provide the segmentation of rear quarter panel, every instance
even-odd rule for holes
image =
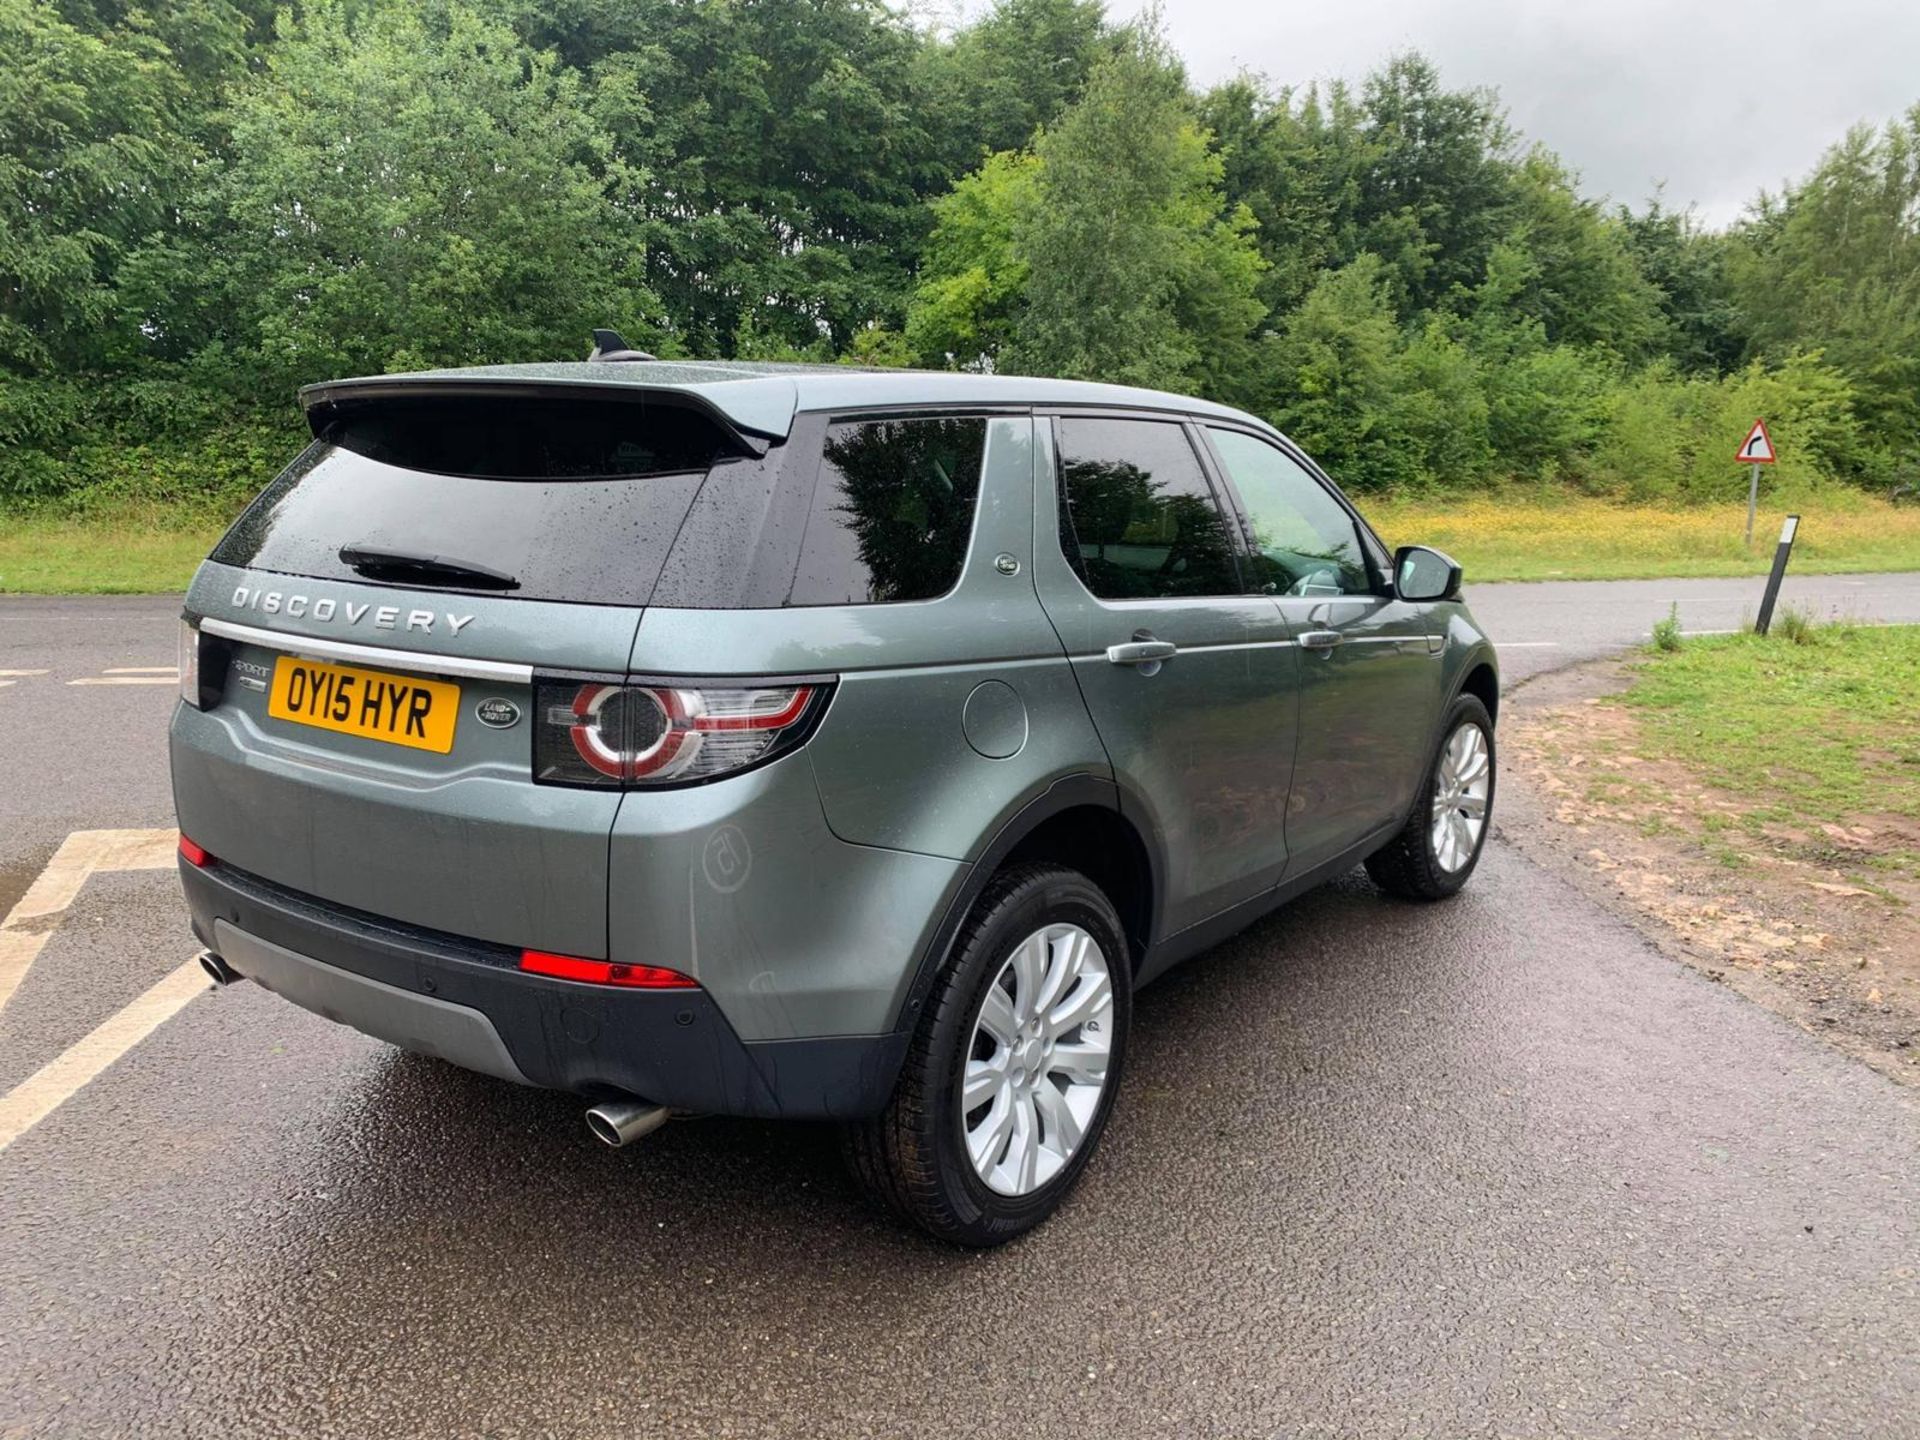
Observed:
[[[1005,817],[1067,773],[1110,773],[1057,636],[1038,602],[1033,583],[1034,444],[1032,419],[1022,416],[991,420],[973,539],[958,585],[937,600],[894,604],[729,611],[649,608],[638,630],[630,668],[636,673],[730,675],[835,673],[841,678],[827,716],[807,747],[831,832],[846,841],[962,860],[975,859]]]

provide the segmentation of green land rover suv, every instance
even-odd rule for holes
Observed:
[[[973,1246],[1011,1239],[1052,1212],[1094,1152],[1122,1080],[1134,990],[1313,885],[1361,864],[1392,895],[1434,900],[1459,890],[1476,865],[1494,796],[1495,653],[1459,598],[1459,567],[1428,548],[1386,549],[1326,475],[1284,437],[1247,414],[1170,393],[1017,377],[651,361],[604,335],[593,360],[345,379],[302,392],[314,440],[254,501],[199,570],[186,602],[171,762],[191,920],[215,980],[245,979],[387,1042],[509,1080],[580,1094],[594,1134],[624,1145],[679,1111],[837,1120],[858,1182],[933,1234]]]

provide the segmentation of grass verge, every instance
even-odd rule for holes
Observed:
[[[1902,1083],[1920,1086],[1920,737],[1910,719],[1920,705],[1920,628],[1781,626],[1769,637],[1679,637],[1677,650],[1648,647],[1635,656],[1552,671],[1512,695],[1501,716],[1508,780],[1503,782],[1504,834],[1587,892],[1617,907],[1667,953]]]
[[[25,518],[0,512],[0,592],[59,594],[161,593],[184,590],[194,571],[226,527],[216,521],[185,525],[176,520],[148,524],[133,520]]]
[[[1837,846],[1870,866],[1920,877],[1920,675],[1920,627],[1814,626],[1795,620],[1768,637],[1745,635],[1683,639],[1677,651],[1650,651],[1622,700],[1637,714],[1643,756],[1679,760],[1711,787],[1739,800],[1741,827],[1757,833],[1804,835],[1816,849]]]
[[[1784,513],[1803,516],[1791,566],[1795,574],[1920,570],[1920,505],[1895,506],[1868,496],[1837,495],[1785,506],[1770,502],[1759,511],[1752,550],[1744,545],[1745,504],[1704,507],[1622,505],[1591,498],[1477,498],[1454,501],[1366,501],[1361,507],[1390,544],[1423,543],[1441,548],[1463,564],[1469,583],[1505,580],[1604,579],[1765,574],[1770,564]]]

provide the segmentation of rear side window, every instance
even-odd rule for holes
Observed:
[[[646,604],[680,526],[711,467],[740,453],[734,439],[701,410],[646,399],[538,401],[492,397],[370,403],[334,418],[311,447],[258,497],[212,553],[221,564],[352,582],[419,584],[438,590],[476,589],[513,598],[633,605]],[[457,570],[411,574],[394,557],[424,556],[487,577],[484,584],[464,585]]]
[[[1061,418],[1057,423],[1061,488],[1061,540],[1068,561],[1095,597],[1114,599],[1235,595],[1241,590],[1226,522],[1182,425],[1161,421]]]
[[[788,603],[797,607],[928,600],[947,593],[958,582],[969,546],[980,485],[986,430],[985,419],[924,417],[863,420],[830,424],[823,443],[821,463]]]

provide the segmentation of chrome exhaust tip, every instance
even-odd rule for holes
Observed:
[[[660,1127],[670,1117],[667,1107],[635,1099],[608,1102],[591,1108],[586,1113],[587,1127],[594,1136],[610,1147],[619,1148],[637,1141]]]
[[[224,959],[210,950],[201,952],[197,958],[201,967],[216,986],[224,987],[244,978],[240,973],[232,969]]]

